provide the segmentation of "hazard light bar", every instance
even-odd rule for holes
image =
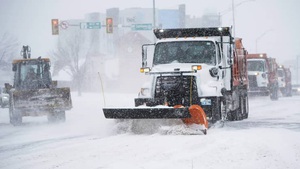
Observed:
[[[219,36],[231,36],[231,31],[230,27],[217,27],[213,28],[194,28],[176,29],[155,29],[153,30],[156,37],[156,38],[160,39],[165,38],[170,38],[189,37],[200,37]]]

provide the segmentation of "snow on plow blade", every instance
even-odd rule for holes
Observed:
[[[189,112],[188,108],[103,108],[103,113],[104,111],[105,118],[120,119],[158,119],[177,118],[190,118],[191,116]]]

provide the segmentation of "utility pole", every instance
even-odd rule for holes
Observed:
[[[155,17],[156,19],[155,15],[156,17],[155,12],[155,0],[153,0],[153,29],[157,28],[156,27],[156,20]],[[156,40],[156,39],[154,35],[153,34],[154,40],[154,44]]]
[[[233,36],[235,39],[235,28],[236,30],[235,23],[235,10],[234,5],[235,7],[234,2],[234,0],[232,0],[232,7],[233,21]]]
[[[263,33],[257,38],[256,39],[255,44],[255,48],[256,54],[258,51],[258,47],[257,43],[258,45],[258,40],[262,38],[264,36],[269,32],[273,30],[271,29],[268,30]]]
[[[300,78],[298,77],[299,75],[299,59],[300,55],[298,55],[296,61],[297,59],[296,68],[296,81],[298,86],[299,82],[298,80]]]

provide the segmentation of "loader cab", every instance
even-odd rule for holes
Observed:
[[[13,71],[15,72],[14,79],[14,87],[20,89],[31,89],[48,88],[51,86],[52,78],[51,80],[50,68],[50,64],[49,59],[24,59],[20,60],[15,60],[13,63]]]

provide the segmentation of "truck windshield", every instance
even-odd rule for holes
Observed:
[[[284,70],[282,69],[278,69],[277,73],[278,71],[278,77],[284,77]]]
[[[209,41],[179,41],[175,42],[162,42],[157,44],[155,48],[154,58],[153,63],[155,65],[161,64],[180,63],[202,63],[211,65],[215,65],[216,63],[216,47],[213,42]]]
[[[265,64],[264,63],[266,62],[262,61],[258,61],[260,60],[254,61],[249,61],[248,59],[247,63],[248,71],[257,71],[264,72],[265,70],[265,66],[264,66]]]

